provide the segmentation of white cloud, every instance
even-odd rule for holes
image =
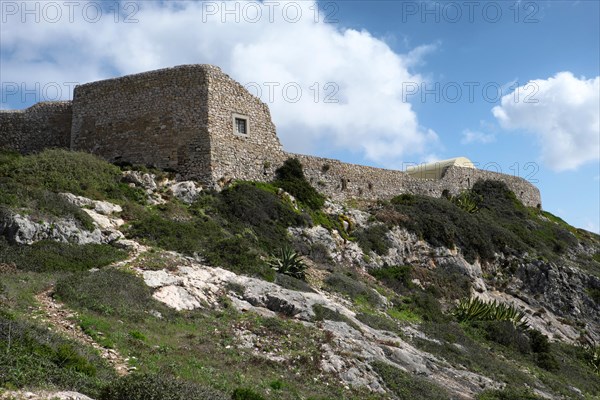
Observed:
[[[475,143],[486,144],[491,143],[495,141],[495,135],[490,133],[491,134],[487,134],[479,131],[474,131],[467,129],[462,132],[461,144],[468,144]]]
[[[552,169],[557,171],[574,170],[585,163],[600,160],[600,76],[593,79],[577,78],[570,72],[560,72],[553,77],[531,81],[510,94],[503,96],[500,105],[493,108],[492,112],[503,128],[513,130],[517,129],[535,135],[541,150],[541,159]]]
[[[405,55],[395,53],[383,40],[373,37],[370,33],[323,23],[323,15],[316,22],[313,1],[293,2],[281,1],[270,8],[261,3],[239,2],[239,22],[235,22],[236,15],[222,13],[224,7],[234,11],[235,4],[231,2],[139,2],[141,9],[134,16],[139,23],[123,23],[124,12],[119,16],[120,23],[115,23],[115,12],[106,12],[100,21],[91,24],[82,17],[82,7],[76,8],[74,22],[68,22],[66,9],[59,23],[35,23],[31,18],[25,23],[10,16],[0,28],[2,81],[25,82],[30,86],[35,82],[83,82],[187,63],[207,63],[219,65],[224,71],[243,84],[256,83],[262,88],[262,99],[268,103],[279,134],[288,150],[300,151],[317,142],[329,143],[342,150],[360,153],[366,158],[386,166],[397,165],[403,156],[425,154],[438,140],[436,133],[421,126],[410,104],[402,101],[403,82],[422,83],[423,77],[408,71],[409,67],[417,66],[424,55],[435,50],[436,45],[420,46]],[[295,84],[299,85],[302,95],[296,103],[286,101],[282,90],[288,84],[287,99],[295,97]],[[256,5],[260,7],[261,15],[257,22],[248,22],[255,17]],[[273,102],[269,102],[269,86],[275,82]],[[301,7],[302,18],[294,23],[297,7]],[[338,103],[324,103],[328,95]],[[209,5],[220,8],[215,15]]]

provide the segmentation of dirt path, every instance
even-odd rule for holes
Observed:
[[[75,312],[71,311],[63,304],[55,300],[52,296],[54,288],[52,287],[37,295],[36,299],[40,305],[40,308],[43,314],[42,320],[50,325],[53,330],[62,334],[70,338],[86,344],[98,350],[101,356],[111,364],[119,375],[124,375],[128,374],[129,370],[126,359],[115,350],[106,348],[100,345],[84,332],[78,324],[74,322],[77,316]]]
[[[70,338],[86,344],[98,350],[101,356],[110,363],[119,375],[124,375],[128,374],[130,369],[125,358],[115,350],[104,347],[98,343],[83,331],[79,325],[75,322],[77,315],[74,311],[69,310],[65,305],[55,300],[52,296],[55,288],[51,287],[35,296],[40,306],[40,309],[43,313],[42,320],[50,325],[52,329]],[[123,240],[123,244],[130,250],[130,256],[128,259],[114,263],[105,268],[116,268],[124,266],[134,261],[142,254],[146,252],[149,248],[131,240]]]

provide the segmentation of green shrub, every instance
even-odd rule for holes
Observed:
[[[362,229],[356,231],[355,234],[359,245],[363,251],[367,254],[372,251],[379,255],[386,255],[390,247],[390,242],[387,236],[389,229],[386,225],[375,225]]]
[[[284,288],[297,291],[308,292],[314,292],[313,288],[309,284],[303,280],[295,278],[291,276],[282,274],[277,274],[275,278],[275,283]]]
[[[351,320],[337,311],[329,308],[320,304],[313,304],[312,309],[315,314],[314,321],[322,321],[327,320],[347,323],[350,326],[357,330],[361,330]]]
[[[530,340],[531,348],[534,353],[545,353],[550,352],[550,343],[547,337],[536,329],[529,329],[528,334]]]
[[[51,149],[35,154],[23,157],[8,159],[4,158],[0,168],[0,176],[4,176],[29,187],[43,188],[53,192],[67,192],[88,197],[100,199],[125,200],[143,201],[145,194],[141,189],[132,188],[121,181],[121,172],[119,168],[104,161],[93,155],[85,153]]]
[[[164,316],[173,313],[163,305],[152,298],[152,290],[144,283],[142,279],[130,273],[115,269],[104,269],[96,272],[82,272],[59,279],[56,285],[56,296],[61,300],[72,306],[89,309],[103,315],[111,315],[136,321],[140,321],[150,317],[150,310],[159,310]]]
[[[423,378],[411,375],[403,371],[384,362],[377,361],[370,364],[372,368],[381,378],[389,390],[401,400],[427,399],[430,400],[447,400],[451,398],[449,394],[445,390]]]
[[[355,300],[359,298],[366,299],[367,303],[374,307],[378,307],[381,306],[381,299],[377,292],[358,279],[339,273],[333,273],[326,278],[325,281],[326,285],[337,292],[347,296],[351,299]]]
[[[198,221],[198,224],[193,221],[175,221],[165,218],[158,214],[151,213],[138,220],[133,222],[128,232],[129,236],[136,238],[144,239],[151,243],[168,250],[172,250],[191,255],[204,249],[202,245],[208,239],[206,234],[210,234],[210,238],[219,240],[224,237],[219,226],[208,221]]]
[[[255,392],[251,389],[245,388],[237,388],[239,389],[235,389],[232,395],[231,399],[234,400],[264,400],[264,397]]]
[[[399,331],[397,322],[383,315],[371,313],[356,313],[356,319],[369,326],[375,329],[393,332]]]
[[[15,388],[32,387],[46,387],[50,385],[61,388],[76,390],[94,397],[100,389],[102,381],[110,380],[116,375],[110,366],[96,354],[94,350],[67,340],[44,327],[40,327],[30,323],[12,318],[5,313],[0,312],[0,387],[11,387]]]
[[[600,305],[600,288],[589,288],[587,291],[588,296],[597,304]]]
[[[275,194],[264,188],[265,184],[260,185],[246,182],[240,182],[219,193],[218,211],[222,220],[226,221],[227,228],[234,233],[239,234],[250,227],[260,246],[264,251],[270,252],[275,248],[283,247],[289,244],[287,232],[287,227],[306,225],[307,221],[304,217],[293,210],[291,206],[283,201]]]
[[[41,216],[51,216],[63,218],[72,218],[79,222],[83,228],[90,230],[94,229],[93,221],[90,216],[78,207],[67,201],[64,197],[43,188],[34,187],[30,187],[2,176],[0,179],[0,206],[9,209],[25,209],[27,213],[31,213],[34,217]]]
[[[412,280],[413,267],[409,265],[398,266],[397,264],[392,266],[386,266],[379,268],[370,270],[369,273],[390,288],[398,292],[402,292],[414,288]]]
[[[128,236],[143,239],[157,246],[190,255],[199,255],[212,265],[222,267],[240,273],[259,276],[270,281],[274,279],[274,272],[262,259],[266,249],[271,249],[277,245],[287,245],[287,224],[295,225],[300,222],[299,216],[273,194],[248,183],[239,183],[219,194],[205,194],[190,207],[191,219],[180,221],[170,219],[158,210],[153,212],[144,212],[142,218],[132,222],[130,229],[126,232]]]
[[[559,370],[560,366],[556,358],[552,353],[546,352],[536,353],[535,359],[536,363],[539,367],[548,371],[554,372]]]
[[[227,238],[208,244],[206,249],[201,253],[211,265],[220,266],[234,272],[258,277],[271,282],[275,280],[275,272],[261,259],[261,255],[250,243],[248,239],[237,236]]]
[[[227,399],[226,395],[213,389],[193,383],[180,380],[166,375],[134,374],[122,377],[108,385],[103,389],[99,400],[214,400]]]
[[[19,269],[38,272],[61,271],[82,271],[102,267],[126,258],[127,252],[109,245],[92,244],[80,245],[47,241],[42,241],[29,245],[9,245],[4,238],[0,237],[0,264],[7,264],[14,263]]]
[[[534,394],[530,389],[524,388],[515,388],[510,387],[500,390],[487,390],[477,395],[477,400],[539,400],[543,399]]]
[[[415,292],[408,297],[405,297],[403,302],[395,307],[400,310],[406,309],[419,316],[425,321],[432,322],[438,322],[445,321],[447,318],[442,311],[441,305],[439,301],[435,296],[428,292],[419,290]]]
[[[272,268],[274,270],[281,274],[288,275],[297,279],[304,280],[307,267],[300,255],[295,252],[289,247],[286,246],[280,249],[279,253],[273,256],[269,264]]]
[[[290,158],[285,161],[283,165],[276,170],[276,178],[274,184],[294,196],[298,201],[314,210],[319,210],[324,204],[325,198],[314,189],[306,179],[300,161],[296,158]]]
[[[496,252],[521,253],[525,251],[533,252],[550,259],[572,247],[577,244],[577,238],[562,224],[539,215],[539,211],[532,211],[524,206],[508,188],[505,183],[496,181],[477,181],[471,191],[460,195],[455,202],[423,196],[409,195],[405,194],[394,198],[375,215],[382,221],[392,220],[397,224],[415,233],[433,246],[459,247],[468,261],[472,262],[478,258],[485,260],[493,260]],[[478,209],[473,213],[473,203],[477,204]]]
[[[509,321],[482,321],[480,322],[473,323],[473,326],[484,331],[486,339],[495,342],[504,346],[513,348],[521,354],[527,354],[531,352],[530,340],[527,334],[522,330],[515,327],[514,324]]]
[[[96,367],[81,355],[73,345],[64,343],[58,346],[51,358],[54,363],[60,368],[71,369],[89,376],[96,376]]]

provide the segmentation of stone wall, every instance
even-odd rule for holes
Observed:
[[[287,157],[297,157],[303,164],[307,178],[320,192],[337,200],[357,198],[375,200],[408,193],[439,197],[445,189],[454,194],[471,187],[478,179],[493,179],[503,181],[528,207],[541,205],[539,190],[523,179],[507,175],[467,168],[449,167],[438,181],[411,177],[403,172],[350,164],[335,160],[283,152],[267,106],[217,67],[209,65],[185,65],[76,86],[72,108],[69,102],[41,103],[23,111],[0,112],[0,145],[27,153],[50,147],[62,147],[96,154],[112,162],[118,161],[153,166],[177,171],[182,178],[199,180],[206,185],[218,188],[233,180],[269,181],[273,179],[275,170]],[[247,134],[235,134],[234,115],[247,119]]]
[[[47,148],[69,148],[72,117],[72,107],[71,102],[42,102],[23,110],[0,111],[0,148],[10,149],[25,154],[37,152]]]
[[[442,178],[438,180],[414,178],[403,172],[345,163],[337,160],[316,157],[296,154],[286,154],[286,157],[297,157],[303,165],[305,175],[314,187],[322,193],[336,200],[359,199],[373,200],[390,198],[397,195],[406,193],[437,197],[441,197],[445,189],[453,196],[463,190],[471,188],[473,184],[479,180],[496,180],[504,182],[525,205],[532,207],[541,206],[541,199],[539,191],[534,185],[521,178],[493,172],[469,168],[451,167],[446,170]]]
[[[192,178],[210,184],[210,141],[207,124],[209,118],[207,100],[208,94],[207,71],[216,67],[204,65],[185,65],[86,84],[75,87],[71,148],[96,154],[110,161],[121,161],[178,171],[184,178]]]
[[[208,99],[209,108],[208,127],[211,140],[211,165],[213,182],[223,184],[234,179],[263,181],[271,178],[275,166],[284,160],[281,144],[276,134],[276,130],[271,118],[268,106],[245,89],[242,85],[235,81],[215,67],[206,71],[209,88]],[[235,134],[233,122],[234,114],[248,117],[248,131],[246,135]]]

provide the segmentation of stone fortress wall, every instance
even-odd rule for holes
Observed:
[[[351,198],[373,200],[390,198],[404,193],[422,195],[439,198],[446,189],[450,195],[455,195],[464,190],[469,189],[479,180],[495,180],[504,182],[525,205],[532,207],[541,207],[541,197],[538,188],[522,178],[489,171],[453,166],[446,169],[441,179],[422,179],[413,177],[401,171],[390,170],[346,163],[336,160],[296,154],[286,154],[300,160],[304,168],[305,175],[312,185],[322,193],[336,200],[343,200]]]
[[[270,181],[277,167],[290,157],[297,157],[303,165],[307,178],[320,192],[337,200],[358,199],[385,199],[399,194],[408,193],[439,197],[445,189],[452,195],[471,187],[479,179],[502,180],[527,206],[541,207],[540,190],[522,178],[481,170],[453,166],[446,169],[441,179],[418,179],[403,172],[345,163],[337,160],[283,152],[267,106],[217,67],[209,65],[185,65],[76,86],[73,102],[40,103],[24,111],[0,112],[0,146],[26,153],[38,151],[48,147],[61,147],[96,154],[110,161],[120,161],[153,166],[176,171],[185,179],[196,179],[208,186],[218,188],[234,180]],[[235,133],[234,119],[238,116],[247,119],[247,134]]]
[[[205,182],[211,180],[207,173],[210,169],[210,140],[207,129],[208,109],[207,98],[208,88],[204,66],[183,66],[176,68],[154,71],[80,85],[75,88],[73,100],[73,116],[71,149],[96,154],[112,162],[123,161],[178,171]]]
[[[211,139],[211,170],[213,182],[225,182],[233,179],[246,180],[265,180],[273,170],[267,166],[281,165],[284,152],[273,124],[268,106],[249,92],[240,84],[217,68],[213,68],[207,71],[209,90],[208,96],[209,112],[209,135]],[[248,133],[244,135],[234,133],[233,115],[248,116]]]
[[[24,110],[0,110],[0,148],[9,148],[24,154],[38,152],[46,148],[69,148],[70,144],[72,117],[72,104],[68,101],[63,102],[44,102],[38,103]]]

